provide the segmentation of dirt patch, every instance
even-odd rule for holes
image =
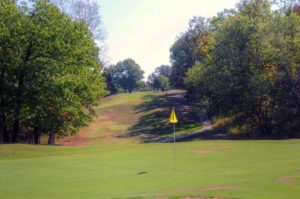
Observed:
[[[294,175],[290,176],[282,176],[277,179],[276,182],[282,184],[299,184],[295,182],[294,181],[295,178],[300,178],[300,175]]]
[[[123,119],[124,118],[120,117],[120,114],[114,113],[115,112],[111,110],[107,110],[101,114],[100,115],[100,121],[112,121],[114,122],[119,121]]]
[[[228,149],[233,149],[238,147],[235,146],[225,146],[216,148],[205,149],[201,149],[193,150],[194,153],[201,154],[208,154],[212,153],[223,152]]]
[[[192,151],[198,154],[207,154],[215,152],[214,150],[206,149],[198,149],[200,150],[196,150]]]
[[[103,141],[104,140],[109,141],[113,141],[119,139],[121,139],[113,132],[105,132],[105,134],[93,137],[89,137],[88,134],[93,134],[93,132],[97,132],[100,128],[103,128],[103,126],[98,124],[104,124],[108,125],[118,119],[112,112],[109,111],[99,116],[87,126],[80,129],[78,133],[76,135],[63,138],[57,141],[58,145],[75,146],[85,146],[90,145],[92,144],[94,140],[99,140]]]
[[[241,188],[238,186],[212,186],[210,187],[194,188],[180,188],[167,190],[167,192],[177,193],[186,192],[202,192],[209,191],[226,190],[238,190]]]

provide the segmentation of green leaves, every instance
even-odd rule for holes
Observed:
[[[300,80],[299,75],[300,69],[299,55],[300,19],[298,14],[294,13],[292,8],[287,14],[286,9],[271,10],[271,2],[266,0],[247,0],[240,3],[237,8],[237,12],[232,12],[227,16],[215,17],[212,22],[209,35],[212,42],[207,43],[203,48],[208,50],[204,60],[200,58],[187,73],[187,78],[185,78],[185,86],[190,90],[189,95],[193,98],[205,100],[209,101],[210,113],[213,116],[232,116],[238,119],[240,124],[246,124],[251,127],[250,132],[257,136],[266,137],[273,137],[291,136],[295,131],[299,131],[300,127],[296,122],[300,116],[300,108],[297,102],[300,100],[299,96]],[[287,7],[291,8],[295,5],[291,4]],[[198,39],[203,40],[203,36]]]
[[[119,62],[115,65],[110,66],[107,70],[106,74],[107,80],[110,80],[110,87],[114,89],[117,87],[121,87],[125,92],[127,92],[131,93],[133,90],[138,88],[139,84],[139,83],[143,78],[144,71],[140,68],[140,67],[134,60],[129,58]],[[116,85],[111,86],[112,83]]]
[[[171,67],[167,65],[162,65],[158,67],[157,67],[153,73],[148,77],[148,83],[153,90],[156,91],[160,91],[158,90],[164,91],[168,91],[166,90],[170,89],[170,80],[172,73]]]
[[[39,0],[34,3],[32,11],[19,9],[14,3],[1,3],[0,36],[0,49],[1,57],[0,59],[1,81],[6,84],[1,84],[3,91],[0,96],[1,97],[0,106],[1,110],[0,114],[6,121],[0,123],[1,131],[13,132],[13,140],[5,140],[15,142],[18,140],[25,140],[24,136],[33,133],[33,130],[37,130],[41,133],[55,132],[61,135],[66,135],[76,133],[79,128],[87,124],[95,114],[93,108],[99,101],[100,97],[106,94],[104,81],[100,73],[100,67],[97,63],[98,59],[98,49],[95,44],[87,27],[81,22],[74,22],[66,15],[62,13],[53,5],[47,1]],[[6,108],[9,101],[10,106]]]

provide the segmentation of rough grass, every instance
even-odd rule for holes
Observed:
[[[104,99],[101,105],[97,108],[98,118],[87,127],[82,129],[76,136],[66,138],[58,141],[59,144],[66,145],[97,145],[109,142],[128,142],[132,143],[143,142],[156,142],[162,139],[173,136],[173,127],[168,121],[172,107],[176,108],[177,115],[179,119],[179,122],[176,126],[176,133],[178,136],[199,130],[202,126],[199,114],[201,111],[197,108],[193,107],[193,104],[187,102],[182,96],[182,91],[173,90],[168,92],[168,96],[164,93],[144,92],[138,92],[130,94],[121,94],[110,96]]]
[[[98,107],[99,117],[89,126],[85,128],[76,136],[62,140],[60,144],[77,145],[84,146],[43,146],[21,145],[0,145],[0,198],[17,198],[31,199],[40,198],[165,198],[259,198],[300,198],[299,168],[300,162],[299,154],[300,150],[300,140],[264,141],[201,141],[180,143],[176,143],[176,170],[174,163],[173,144],[143,144],[143,142],[156,140],[173,134],[167,120],[171,106],[177,106],[178,119],[182,122],[178,124],[178,134],[183,134],[198,128],[199,124],[195,124],[197,113],[202,111],[193,108],[182,99],[165,97],[161,94],[153,94],[149,92],[144,93],[122,94],[106,98],[100,107]],[[294,176],[292,184],[285,176]]]

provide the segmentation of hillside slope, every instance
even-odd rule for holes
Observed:
[[[168,94],[163,93],[145,92],[139,92],[128,94],[118,94],[104,98],[101,105],[97,109],[98,116],[89,126],[82,128],[77,135],[65,138],[58,141],[58,144],[65,145],[95,145],[109,142],[113,142],[117,143],[122,142],[156,142],[165,138],[171,137],[173,132],[172,127],[168,122],[170,111],[175,106],[179,121],[177,128],[177,135],[180,135],[192,132],[201,128],[201,123],[203,119],[201,115],[201,110],[194,107],[184,99],[184,92],[174,90],[169,92]]]

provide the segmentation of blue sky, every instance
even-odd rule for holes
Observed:
[[[210,17],[215,15],[219,12],[226,8],[233,8],[239,0],[97,0],[100,6],[103,23],[107,34],[107,38],[106,42],[107,50],[106,55],[110,63],[114,64],[119,61],[128,58],[133,58],[142,68],[145,72],[145,78],[158,66],[165,64],[169,64],[169,50],[178,35],[187,29],[188,25],[188,20],[194,16],[200,16]]]

